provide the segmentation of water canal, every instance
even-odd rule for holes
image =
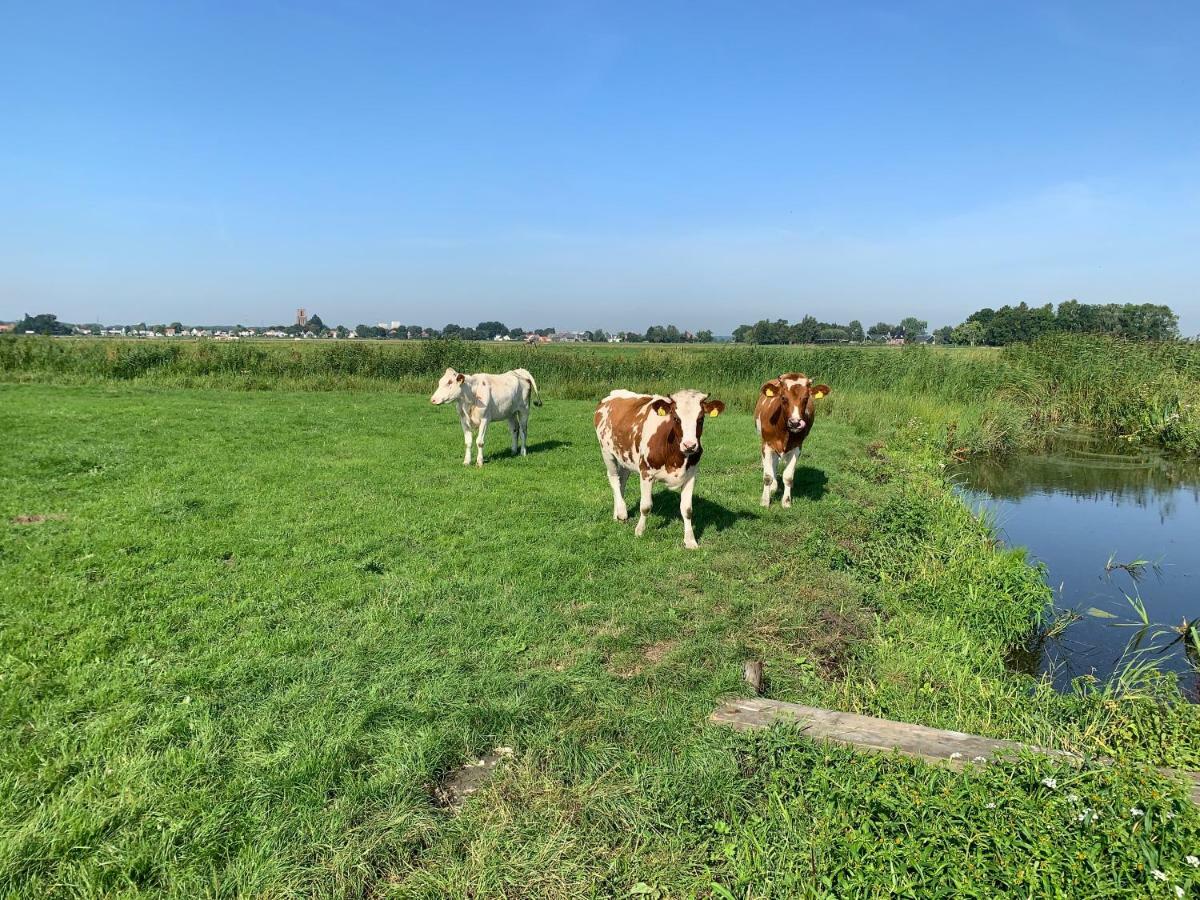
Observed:
[[[1080,617],[1057,635],[1036,641],[1013,657],[1015,665],[1034,674],[1048,674],[1060,689],[1082,674],[1106,680],[1121,666],[1133,638],[1140,636],[1141,659],[1155,658],[1163,668],[1180,673],[1180,686],[1192,700],[1200,699],[1200,679],[1175,626],[1200,619],[1200,460],[1181,460],[1150,451],[1113,447],[1086,435],[1063,435],[1049,452],[977,458],[958,467],[954,477],[969,504],[991,515],[1005,543],[1026,548],[1031,562],[1044,564],[1057,611],[1074,610]],[[1137,603],[1156,627],[1141,629]]]

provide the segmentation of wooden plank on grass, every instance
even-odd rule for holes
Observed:
[[[1069,764],[1079,764],[1083,761],[1075,755],[1012,741],[994,739],[947,730],[761,698],[731,699],[718,707],[710,717],[710,721],[742,730],[767,728],[776,723],[795,724],[808,736],[816,740],[824,740],[861,750],[889,753],[894,752],[933,763],[959,768],[970,765],[982,765],[1022,753],[1032,753],[1058,759]],[[1163,774],[1190,782],[1192,801],[1200,805],[1200,773],[1163,769]]]

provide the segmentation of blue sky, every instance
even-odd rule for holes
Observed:
[[[511,325],[622,329],[662,322],[725,332],[760,317],[893,320],[912,313],[937,325],[1007,301],[1166,302],[1180,312],[1185,333],[1200,332],[1200,11],[1198,3],[786,2],[531,3],[217,2],[16,3],[0,1],[0,318],[51,310],[68,320],[272,323],[289,320],[301,304],[331,322],[465,323],[498,317]]]

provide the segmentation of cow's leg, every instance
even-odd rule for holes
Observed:
[[[784,454],[782,458],[784,463],[782,478],[784,484],[782,502],[783,508],[790,508],[792,503],[792,489],[794,474],[801,451],[799,446]]]
[[[518,453],[518,438],[519,428],[516,416],[515,414],[507,420],[510,432],[511,444],[511,451],[514,456]]]
[[[483,466],[485,438],[488,426],[488,419],[481,416],[476,437],[476,449],[477,453],[476,464],[477,468]]]
[[[619,467],[614,457],[604,454],[604,460],[610,485],[614,497],[613,514],[614,521],[625,522],[628,518],[628,512],[624,496],[624,489],[628,473]]]
[[[652,496],[653,480],[641,476],[640,481],[640,516],[635,531],[636,536],[642,536],[645,530],[648,515],[652,509]]]
[[[693,520],[693,507],[692,503],[696,477],[695,471],[682,485],[680,493],[680,508],[684,529],[684,546],[688,549],[698,549],[698,544],[694,535]]]
[[[776,454],[770,447],[764,444],[762,448],[763,472],[763,491],[760,503],[764,507],[769,507],[772,496],[777,487],[776,470]]]
[[[471,453],[473,437],[472,430],[469,420],[464,417],[461,420],[465,445],[465,451],[463,465],[469,467],[471,460]]]
[[[520,443],[520,456],[527,456],[527,433],[529,413],[528,407],[518,413],[518,423]]]

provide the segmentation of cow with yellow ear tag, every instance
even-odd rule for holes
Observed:
[[[782,466],[783,493],[782,506],[791,507],[794,473],[803,443],[811,430],[815,415],[816,402],[830,394],[829,386],[815,383],[802,373],[786,373],[763,384],[756,403],[755,422],[760,439],[763,468],[763,489],[761,505],[767,508],[778,485],[779,470]]]
[[[669,396],[640,394],[616,389],[601,401],[595,412],[594,422],[614,499],[613,518],[622,522],[629,520],[624,491],[629,474],[637,471],[641,487],[640,516],[635,532],[639,537],[645,532],[648,515],[652,508],[651,494],[654,483],[660,482],[680,492],[680,509],[684,525],[684,546],[690,550],[697,547],[692,520],[692,501],[698,464],[702,454],[701,440],[705,419],[718,416],[726,408],[724,403],[696,390],[678,391]]]

